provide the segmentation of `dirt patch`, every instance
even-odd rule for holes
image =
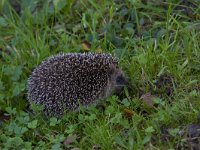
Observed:
[[[155,84],[156,90],[153,92],[156,94],[160,94],[162,95],[167,94],[165,95],[170,96],[172,95],[174,90],[173,89],[173,77],[169,74],[165,74],[161,75],[158,79],[157,78]]]

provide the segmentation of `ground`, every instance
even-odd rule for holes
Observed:
[[[76,1],[68,0],[1,0],[0,5],[0,126],[0,149],[71,149],[75,150],[82,149],[97,149],[107,150],[116,149],[120,150],[157,149],[199,149],[200,129],[200,31],[200,4],[198,0],[126,0],[101,1],[95,0],[82,0]],[[32,71],[43,59],[60,52],[83,52],[85,51],[103,53],[110,53],[119,58],[120,67],[123,69],[129,80],[129,86],[125,88],[122,96],[113,95],[106,99],[102,108],[93,106],[79,112],[69,112],[61,118],[45,117],[37,110],[41,108],[35,108],[35,115],[31,110],[27,101],[26,88],[27,79]]]

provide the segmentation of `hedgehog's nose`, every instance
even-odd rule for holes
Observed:
[[[128,85],[128,80],[122,75],[121,75],[117,77],[116,80],[116,84],[119,86],[124,86]]]

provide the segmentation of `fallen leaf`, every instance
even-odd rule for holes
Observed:
[[[101,150],[101,149],[100,145],[94,145],[92,148],[92,150]]]
[[[129,118],[133,116],[135,112],[126,108],[124,108],[123,112],[124,112],[127,118]]]
[[[89,42],[85,40],[82,42],[82,47],[84,52],[88,52],[89,51],[91,46]]]
[[[154,107],[154,100],[153,102],[154,97],[153,94],[152,96],[150,92],[147,93],[143,94],[140,98],[147,106],[151,108]]]
[[[9,35],[2,38],[5,40],[9,40],[14,37],[11,35]]]
[[[77,135],[71,135],[69,136],[65,139],[63,143],[65,147],[69,147],[69,145],[70,145],[76,141],[77,137]]]

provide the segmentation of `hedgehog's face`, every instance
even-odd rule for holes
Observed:
[[[128,83],[127,79],[124,74],[122,70],[121,69],[117,69],[114,76],[113,75],[114,79],[113,77],[114,92],[117,94],[120,94],[122,92],[124,88]]]
[[[122,70],[117,67],[115,67],[115,69],[114,67],[110,77],[110,82],[111,86],[110,84],[112,90],[113,90],[115,94],[119,94],[123,91],[124,87],[128,84],[128,81],[124,74]]]

